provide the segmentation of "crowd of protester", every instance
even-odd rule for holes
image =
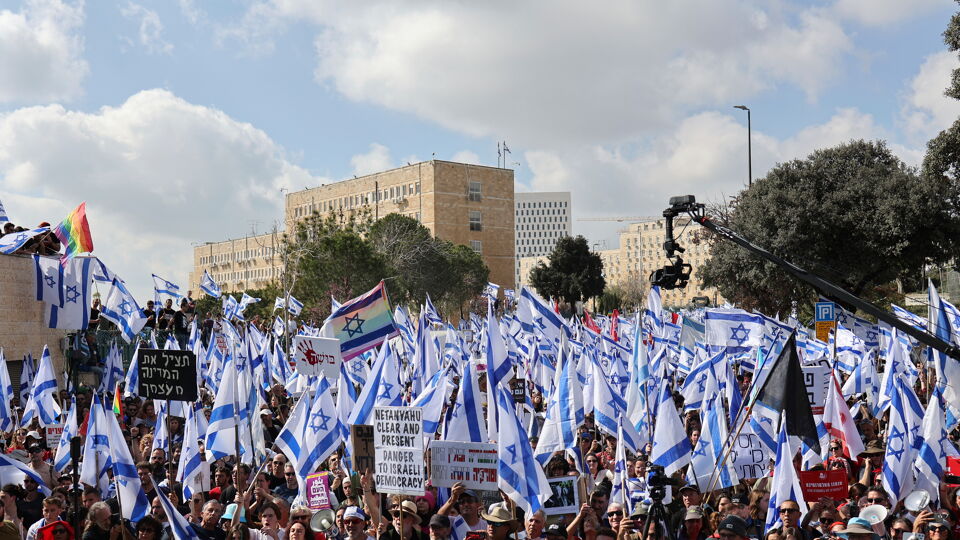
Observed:
[[[38,235],[27,241],[20,249],[16,251],[16,254],[35,254],[51,256],[59,254],[62,246],[60,241],[52,231],[48,231]],[[0,230],[0,237],[12,234],[29,231],[30,229],[15,224],[11,222],[7,221]],[[46,222],[42,222],[37,227],[51,227],[50,223]]]

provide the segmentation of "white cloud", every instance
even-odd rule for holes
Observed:
[[[0,70],[0,102],[28,102],[32,103],[74,98],[81,94],[83,81],[89,71],[89,66],[82,56],[84,46],[80,31],[84,21],[82,1],[75,4],[67,4],[59,0],[30,0],[18,11],[0,10],[0,56],[3,66]]]
[[[913,136],[916,142],[924,142],[951,125],[960,117],[960,101],[946,96],[944,92],[952,79],[952,71],[960,67],[960,61],[955,52],[944,51],[928,56],[924,61],[915,77],[911,80],[903,98],[904,104],[902,115],[907,134]]]
[[[128,19],[138,22],[138,41],[150,54],[170,54],[173,49],[173,45],[163,39],[163,33],[164,27],[157,13],[141,5],[129,1],[121,10],[122,15]]]
[[[201,20],[205,19],[206,15],[202,9],[196,6],[194,0],[177,0],[182,14],[190,23],[194,25],[198,24]]]
[[[251,221],[257,221],[262,233],[283,216],[281,188],[296,189],[322,182],[288,160],[282,148],[259,129],[233,119],[218,110],[188,103],[165,90],[148,90],[134,95],[118,107],[105,107],[94,113],[73,112],[58,105],[23,108],[0,116],[0,195],[13,222],[35,224],[44,220],[55,222],[81,201],[85,201],[97,254],[132,285],[141,298],[149,292],[149,274],[153,272],[186,285],[187,273],[192,266],[192,242],[234,239],[250,232]]]
[[[791,84],[813,100],[840,70],[853,44],[828,10],[815,7],[799,8],[783,0],[758,4],[740,0],[723,0],[697,3],[695,17],[685,3],[640,3],[624,0],[605,3],[603,9],[571,0],[542,3],[514,3],[506,11],[500,4],[478,2],[456,3],[325,2],[312,0],[273,0],[254,3],[238,26],[223,32],[247,45],[258,42],[266,49],[272,35],[291,21],[305,21],[318,27],[316,78],[349,98],[415,114],[452,130],[476,136],[508,135],[517,148],[566,143],[609,144],[659,131],[695,110],[745,100],[763,90]]]
[[[451,161],[463,163],[473,164],[482,165],[479,155],[472,151],[468,150],[462,150],[457,152],[451,157]]]
[[[948,0],[837,0],[833,8],[839,16],[867,26],[884,26],[903,22],[909,19],[937,9],[951,9],[952,2]]]
[[[368,152],[352,156],[350,160],[353,168],[353,174],[357,176],[365,175],[395,167],[394,162],[391,157],[389,149],[384,145],[377,143],[372,143]]]

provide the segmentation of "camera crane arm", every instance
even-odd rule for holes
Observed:
[[[706,213],[704,204],[696,203],[694,195],[671,197],[670,208],[664,210],[663,215],[666,220],[664,247],[670,257],[677,244],[673,236],[673,219],[681,214],[686,214],[695,222],[724,238],[777,265],[815,288],[826,296],[854,306],[912,337],[921,343],[931,347],[955,359],[960,360],[960,348],[939,338],[934,335],[906,323],[887,311],[847,291],[841,287],[821,277],[775,255],[763,248],[754,244],[739,234],[727,227],[713,221]]]

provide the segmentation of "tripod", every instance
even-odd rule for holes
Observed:
[[[665,508],[662,502],[663,496],[655,497],[648,511],[647,517],[643,524],[643,529],[640,536],[641,540],[648,540],[649,533],[651,524],[656,524],[663,531],[667,531],[663,538],[671,540],[676,540],[675,535],[669,523],[669,517]]]

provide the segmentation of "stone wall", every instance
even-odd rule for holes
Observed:
[[[0,345],[3,349],[14,387],[18,387],[20,367],[20,362],[26,353],[31,353],[36,361],[39,361],[44,345],[48,346],[56,371],[61,373],[64,363],[64,354],[60,344],[66,332],[62,330],[49,329],[44,321],[44,304],[35,299],[34,263],[31,257],[0,255]]]

